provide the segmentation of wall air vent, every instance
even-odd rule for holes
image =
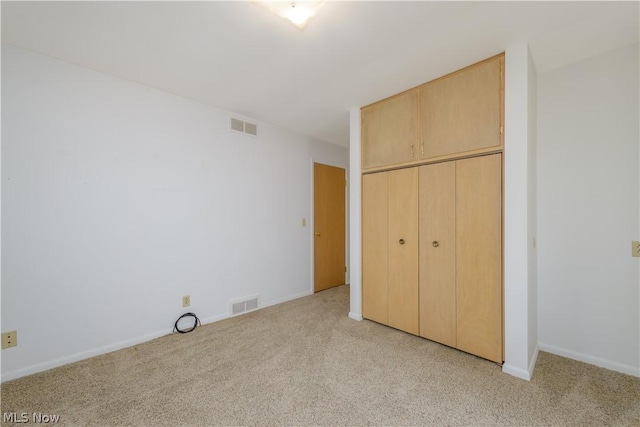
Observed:
[[[231,118],[231,123],[230,121],[231,126],[231,130],[237,131],[240,132],[244,132],[244,121],[240,120],[236,118]]]
[[[236,300],[230,301],[230,315],[234,316],[253,311],[257,310],[259,307],[259,295],[252,296]]]
[[[230,129],[234,131],[239,132],[253,136],[257,136],[258,133],[257,124],[253,123],[233,117],[231,117],[230,124]]]
[[[250,135],[257,136],[257,124],[252,123],[248,122],[245,122],[244,130],[245,132],[246,133]]]

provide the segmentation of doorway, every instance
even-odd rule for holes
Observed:
[[[333,287],[345,284],[346,269],[345,256],[346,229],[345,208],[345,190],[346,186],[345,169],[314,162],[314,282],[314,293]]]

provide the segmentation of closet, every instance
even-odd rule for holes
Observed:
[[[501,146],[502,125],[501,114],[501,95],[502,85],[501,72],[503,65],[503,57],[495,57],[422,86],[418,88],[419,104],[419,128],[421,136],[421,158],[425,159],[453,155]]]
[[[409,162],[417,158],[418,134],[418,98],[416,90],[397,95],[362,110],[362,131],[363,141],[366,141],[366,150],[363,150],[362,163],[364,169],[373,168],[391,164],[397,164]]]
[[[502,175],[502,164],[501,153],[419,167],[419,304],[420,336],[445,344],[496,362],[502,362],[502,195],[501,189]]]
[[[467,156],[483,154],[502,150],[504,137],[504,55],[498,55],[435,80],[372,104],[361,109],[361,144],[363,172],[372,172],[395,167],[403,167]]]
[[[368,284],[363,289],[363,313],[364,317],[418,336],[419,331],[418,308],[418,169],[412,168],[367,175],[363,176],[363,212],[368,212],[363,218],[363,281]]]
[[[502,172],[504,73],[504,55],[499,55],[362,109],[362,285],[363,317],[479,356],[499,363],[503,361],[502,218]]]

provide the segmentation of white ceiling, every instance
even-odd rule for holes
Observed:
[[[343,146],[348,146],[348,109],[368,104],[501,52],[513,41],[529,41],[537,72],[545,72],[611,50],[639,42],[639,2],[402,2],[328,1],[303,31],[251,2],[4,2],[1,9],[3,42],[156,88],[258,120],[283,126]]]

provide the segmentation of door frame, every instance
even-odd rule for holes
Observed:
[[[315,190],[314,163],[340,168],[345,170],[345,178],[346,182],[345,191],[345,263],[348,268],[350,257],[349,248],[349,185],[350,187],[348,160],[347,164],[335,161],[323,159],[318,159],[311,156],[309,164],[310,184],[310,212],[308,224],[309,229],[307,234],[310,240],[310,262],[309,293],[314,294],[315,268],[315,256],[314,237],[315,219],[314,206]],[[347,267],[345,274],[345,284],[349,284],[350,272]]]

